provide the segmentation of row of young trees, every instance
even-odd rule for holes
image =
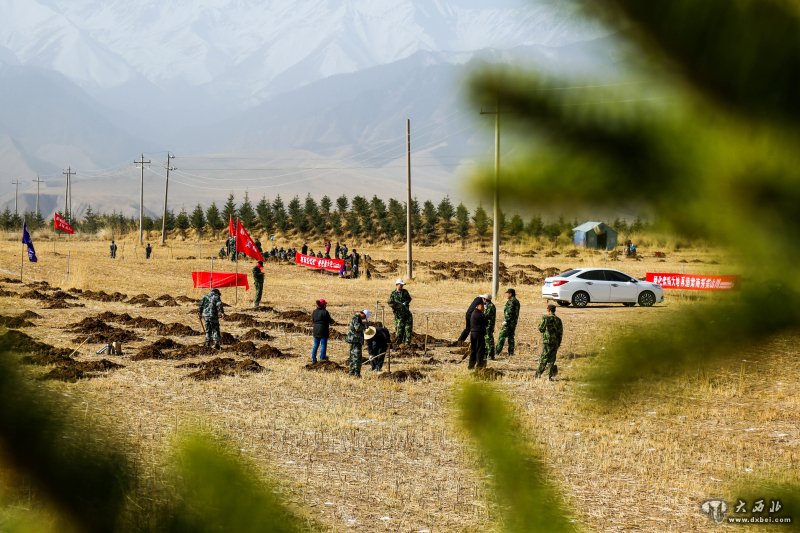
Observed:
[[[183,209],[177,214],[167,211],[166,228],[184,233],[192,228],[198,234],[219,232],[227,227],[230,217],[239,218],[246,228],[266,233],[295,234],[305,237],[341,237],[362,238],[369,241],[390,240],[404,240],[406,231],[406,204],[393,198],[386,202],[375,195],[370,199],[358,195],[351,199],[343,195],[334,200],[324,195],[318,203],[309,193],[303,201],[296,195],[286,204],[279,194],[272,201],[263,196],[254,206],[246,192],[241,203],[231,193],[221,208],[215,201],[205,208],[199,204],[190,212]],[[455,207],[447,195],[437,204],[429,200],[422,203],[415,199],[411,202],[412,230],[416,240],[424,244],[434,244],[441,241],[450,242],[456,238],[464,242],[472,236],[484,241],[490,236],[493,222],[486,210],[480,205],[471,212],[462,202]],[[562,217],[555,221],[547,222],[537,215],[525,220],[517,213],[508,218],[501,210],[500,215],[501,231],[505,237],[519,238],[525,236],[553,239],[577,226],[578,220],[567,221]],[[81,219],[72,222],[78,231],[90,234],[107,227],[115,234],[124,234],[138,229],[138,218],[125,216],[119,213],[101,214],[88,207]],[[0,214],[0,227],[8,231],[22,226],[22,218],[13,214],[7,209]],[[622,233],[642,231],[647,225],[638,218],[631,225],[621,218],[614,221],[613,226]],[[144,231],[160,229],[163,224],[161,218],[143,217]],[[25,217],[30,229],[38,229],[46,223],[41,216],[29,213]]]

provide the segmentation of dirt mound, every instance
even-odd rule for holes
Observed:
[[[120,302],[124,301],[128,298],[127,295],[117,292],[111,293],[109,294],[102,290],[98,291],[87,290],[82,292],[82,296],[85,298],[97,301],[106,302]]]
[[[237,338],[231,334],[227,332],[222,332],[220,335],[220,344],[225,345],[234,345],[239,342]]]
[[[206,362],[196,363],[189,363],[177,366],[176,368],[198,368],[196,372],[191,373],[187,376],[198,381],[216,379],[224,375],[232,376],[247,372],[260,373],[265,369],[255,361],[251,359],[246,359],[238,361],[232,358],[220,358],[218,357]]]
[[[7,297],[16,296],[16,293],[12,291],[9,291],[4,289],[0,289],[0,297]]]
[[[173,300],[169,300],[162,302],[162,304],[165,307],[177,307],[181,305],[177,302],[178,301]]]
[[[25,319],[20,317],[16,317],[6,316],[0,315],[0,325],[10,329],[17,329],[27,327],[33,327],[36,325],[31,322]]]
[[[255,344],[251,341],[241,341],[226,348],[226,351],[232,351],[238,353],[251,354],[255,353],[256,349]]]
[[[283,352],[277,348],[265,344],[258,348],[256,352],[251,355],[256,358],[273,359],[281,359],[294,358],[295,356],[285,352]]]
[[[40,319],[44,317],[33,311],[27,310],[19,315],[19,318],[26,319]]]
[[[93,317],[87,317],[80,322],[67,326],[71,331],[82,334],[73,341],[79,343],[84,341],[83,335],[89,335],[89,342],[95,342],[106,343],[116,341],[122,342],[139,341],[143,339],[128,329],[123,329],[109,325],[103,321]]]
[[[57,290],[56,292],[52,293],[49,297],[50,299],[59,300],[76,300],[79,298],[61,290]]]
[[[161,350],[165,349],[169,349],[180,348],[184,346],[183,344],[177,342],[170,338],[162,337],[153,343],[153,346]]]
[[[49,296],[35,289],[21,293],[20,296],[21,298],[41,300],[49,300]]]
[[[170,324],[161,324],[157,329],[158,334],[162,335],[177,336],[197,336],[202,335],[202,333],[184,324],[176,323],[172,323]]]
[[[182,295],[175,298],[176,301],[182,303],[194,303],[197,301],[196,300],[186,296]]]
[[[146,297],[137,296],[130,299],[126,302],[131,305],[138,305],[142,307],[161,307],[161,304],[154,300],[152,300]]]
[[[137,361],[151,359],[171,359],[174,357],[171,357],[166,354],[160,349],[153,345],[147,345],[139,350],[136,354],[133,354],[130,358],[131,361]]]
[[[428,358],[424,358],[421,362],[421,364],[428,365],[439,365],[443,364],[443,362],[432,357]]]
[[[392,381],[396,382],[417,381],[424,379],[424,374],[416,369],[410,369],[408,370],[403,370],[383,373],[378,376],[378,379]]]
[[[225,315],[225,321],[236,322],[242,327],[249,327],[253,328],[264,327],[266,324],[255,319],[251,316],[246,314],[238,313],[234,313],[229,315]]]
[[[104,359],[98,361],[91,361],[81,362],[72,360],[53,369],[40,378],[43,380],[56,380],[74,383],[80,379],[84,379],[98,377],[100,373],[125,367],[124,366]]]
[[[63,300],[54,300],[43,308],[48,309],[65,309],[79,307],[85,307],[85,305],[80,303],[75,303],[71,304]]]
[[[1,280],[0,281],[4,283],[15,284],[20,284],[23,282],[22,281],[18,279],[14,279],[6,277]]]
[[[414,332],[416,333],[412,333],[412,339],[411,337],[412,344],[423,346],[426,335]],[[450,343],[451,341],[434,337],[428,334],[427,339],[428,345],[437,344],[446,345]]]
[[[311,314],[304,311],[296,310],[288,310],[290,311],[277,312],[278,316],[283,319],[296,321],[311,322]]]
[[[29,287],[43,290],[48,290],[50,289],[50,285],[48,282],[44,281],[33,281],[35,282],[30,282],[27,284]]]
[[[176,350],[172,355],[171,359],[182,359],[200,356],[219,354],[219,350],[207,347],[203,345],[187,345]]]
[[[163,294],[155,298],[155,300],[160,301],[167,301],[172,300],[175,298],[174,297],[168,294]]]
[[[346,372],[349,370],[347,368],[333,361],[328,359],[329,360],[319,361],[315,363],[309,363],[304,366],[305,370],[311,371],[324,372]]]
[[[37,341],[27,334],[14,330],[9,330],[0,337],[0,341],[6,343],[10,351],[20,354],[29,354],[33,356],[50,357],[62,360],[69,360],[69,355],[73,352],[65,348],[56,348],[48,344]],[[53,364],[50,362],[45,362],[39,363],[35,362],[36,358],[32,357],[28,364]]]
[[[489,367],[484,368],[479,368],[474,370],[473,375],[476,379],[479,379],[489,381],[500,379],[504,376],[504,372]]]
[[[240,337],[243,340],[266,340],[264,341],[274,340],[274,336],[270,335],[263,331],[253,328],[248,331]]]

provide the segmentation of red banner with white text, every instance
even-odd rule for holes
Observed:
[[[296,255],[296,264],[299,265],[311,268],[323,269],[328,271],[339,272],[346,261],[339,259],[319,258],[312,256],[305,255],[298,253]]]
[[[54,220],[54,229],[65,233],[72,234],[74,233],[73,227],[69,223],[66,219],[57,213],[54,213],[53,222]]]
[[[695,290],[730,290],[738,288],[739,284],[739,277],[730,275],[707,275],[687,274],[665,273],[652,273],[648,272],[646,275],[646,281],[655,283],[666,289]]]
[[[246,274],[242,273],[237,274],[229,272],[213,272],[213,288],[218,288],[244,286],[246,290],[249,290],[249,282]],[[194,288],[212,288],[212,272],[204,271],[206,272],[192,272],[192,276]]]

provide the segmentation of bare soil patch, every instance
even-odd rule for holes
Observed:
[[[197,368],[198,370],[189,374],[186,376],[199,381],[217,379],[224,375],[231,376],[240,375],[244,373],[254,373],[263,372],[264,368],[254,360],[250,359],[246,359],[238,361],[232,358],[220,358],[218,357],[206,362],[196,363],[188,363],[176,366],[176,368]]]
[[[271,335],[264,331],[254,328],[249,330],[239,338],[243,340],[263,340],[267,341],[274,340],[275,337]]]
[[[34,327],[35,324],[23,318],[18,316],[16,317],[0,315],[0,326],[2,326],[11,329],[16,329],[28,327]]]
[[[305,370],[311,371],[322,372],[346,372],[349,370],[345,367],[331,360],[328,359],[323,361],[319,361],[315,363],[309,363],[304,366]]]
[[[378,376],[378,379],[392,381],[396,382],[417,381],[424,379],[424,374],[416,369],[410,369],[408,370],[403,370],[383,373]]]
[[[493,381],[501,378],[505,375],[502,371],[489,367],[481,368],[475,369],[473,373],[473,377],[477,379],[488,381]]]
[[[141,341],[143,338],[128,330],[115,327],[108,324],[103,321],[93,317],[87,317],[81,321],[67,326],[71,331],[82,334],[72,341],[79,343],[84,341],[85,335],[89,335],[89,342],[99,342],[104,343],[116,341],[121,342]]]
[[[62,364],[51,370],[40,378],[43,380],[55,380],[74,383],[81,379],[88,379],[98,377],[103,373],[125,367],[124,365],[118,364],[102,358],[100,361],[88,361],[82,362],[71,360]]]

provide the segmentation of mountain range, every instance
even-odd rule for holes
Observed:
[[[510,0],[495,2],[489,8],[474,0],[267,0],[177,0],[173,2],[104,0],[0,0],[0,11],[7,15],[0,29],[0,159],[10,177],[22,180],[22,209],[30,209],[35,175],[45,175],[42,205],[55,207],[63,196],[62,170],[68,166],[79,169],[72,188],[77,207],[138,212],[138,171],[132,163],[141,152],[154,162],[146,169],[145,204],[153,214],[160,210],[167,148],[177,154],[171,181],[175,208],[247,190],[251,196],[360,193],[402,197],[405,175],[406,117],[412,120],[413,175],[422,183],[415,191],[421,198],[462,195],[457,185],[467,170],[490,154],[491,139],[481,126],[492,122],[470,107],[465,88],[470,71],[487,62],[519,62],[604,76],[614,68],[613,47],[605,29],[582,21],[573,2],[555,0],[526,3]],[[14,201],[9,179],[0,181],[0,204]]]

